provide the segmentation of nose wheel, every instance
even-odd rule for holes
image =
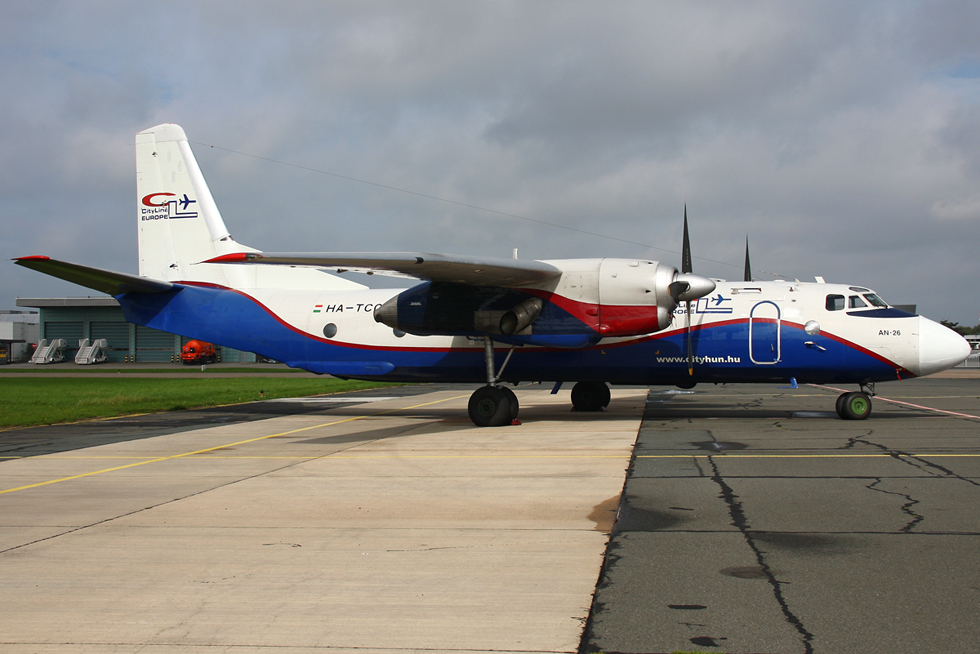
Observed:
[[[866,392],[848,392],[839,396],[836,402],[836,411],[841,418],[847,420],[863,420],[870,416],[872,409],[872,405],[870,397]]]

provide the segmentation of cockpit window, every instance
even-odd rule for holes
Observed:
[[[842,295],[829,294],[826,298],[826,309],[829,311],[837,311],[844,310],[845,306],[845,297]]]
[[[877,294],[873,293],[868,293],[863,296],[871,305],[876,307],[883,308],[887,308],[888,306]]]
[[[855,296],[849,296],[848,301],[848,308],[854,309],[857,308],[864,308],[868,306],[859,296],[853,295]]]

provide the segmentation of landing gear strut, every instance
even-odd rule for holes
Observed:
[[[510,425],[516,420],[519,410],[519,401],[514,392],[508,388],[497,385],[502,374],[514,350],[512,346],[499,371],[495,371],[493,340],[488,336],[484,337],[485,345],[485,359],[487,375],[487,385],[480,388],[472,394],[468,404],[468,413],[474,424],[481,427]]]
[[[571,398],[573,405],[573,410],[593,412],[602,410],[609,404],[611,397],[609,388],[605,382],[597,381],[582,381],[575,384],[571,392]]]

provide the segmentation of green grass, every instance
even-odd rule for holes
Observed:
[[[9,378],[0,378],[0,396],[4,406],[0,414],[0,428],[40,425],[133,414],[177,410],[248,402],[263,399],[259,392],[264,392],[264,399],[317,395],[390,385],[376,382],[345,381],[332,378],[314,379],[300,379],[252,377],[186,379],[148,378]]]
[[[8,374],[12,375],[23,374],[105,374],[109,373],[130,374],[184,374],[201,372],[200,365],[176,367],[172,365],[159,368],[148,368],[126,367],[116,368],[107,366],[53,366],[49,367],[39,366],[12,368],[5,366],[0,366],[0,376]],[[233,373],[238,374],[244,373],[279,374],[305,374],[306,370],[273,366],[265,367],[217,367],[209,364],[204,372],[211,374]]]

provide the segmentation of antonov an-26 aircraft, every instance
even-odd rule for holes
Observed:
[[[650,260],[605,258],[532,261],[420,253],[265,253],[235,242],[228,231],[180,126],[164,123],[136,135],[139,276],[32,256],[16,259],[16,263],[117,297],[129,322],[262,355],[305,370],[347,378],[416,382],[481,382],[469,401],[469,417],[479,426],[510,425],[518,416],[517,396],[502,383],[575,382],[571,395],[575,410],[599,411],[610,402],[609,384],[676,385],[687,389],[698,383],[830,383],[858,385],[862,390],[841,394],[835,409],[843,419],[862,419],[870,416],[874,383],[926,375],[952,367],[966,358],[971,349],[963,337],[935,322],[888,306],[872,289],[844,284],[752,281],[747,264],[744,281],[729,282],[693,275],[685,215],[682,270]],[[372,289],[337,275],[347,270],[380,272],[414,279],[408,289]]]

